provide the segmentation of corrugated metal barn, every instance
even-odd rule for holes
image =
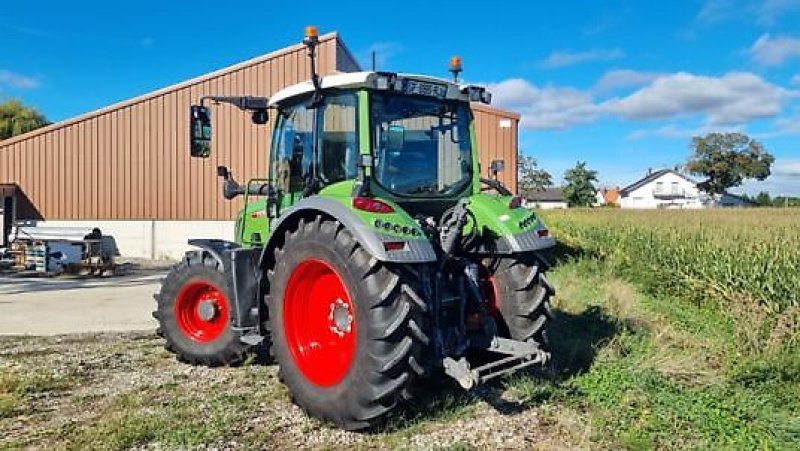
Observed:
[[[188,150],[188,109],[204,95],[242,95],[267,96],[285,87],[308,79],[310,75],[305,46],[295,45],[230,67],[0,142],[0,184],[17,186],[3,192],[13,192],[16,219],[30,219],[57,226],[98,226],[116,239],[121,255],[154,258],[180,256],[188,237],[232,238],[233,219],[243,200],[226,201],[222,198],[215,168],[226,164],[239,180],[267,173],[270,127],[253,125],[244,113],[229,105],[219,105],[212,116],[214,131],[214,151],[209,159],[190,158]],[[516,189],[518,115],[475,103],[476,127],[483,169],[494,159],[505,159],[507,169],[499,177],[512,191]],[[361,70],[358,63],[335,32],[320,37],[317,65],[321,75]]]

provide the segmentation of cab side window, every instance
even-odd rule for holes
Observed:
[[[281,117],[275,137],[278,141],[276,148],[276,153],[273,157],[272,177],[276,187],[286,193],[299,192],[303,190],[304,180],[311,176],[313,156],[313,136],[314,110],[307,109],[302,103],[286,110]]]
[[[340,181],[355,178],[357,174],[357,159],[359,152],[358,146],[357,97],[355,93],[343,93],[345,94],[331,95],[327,96],[322,107],[320,119],[321,124],[318,145],[319,175],[325,185]]]

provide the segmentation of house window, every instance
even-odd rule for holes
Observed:
[[[664,191],[664,186],[663,182],[659,182],[656,182],[656,186],[655,191],[657,193],[663,193]]]
[[[671,183],[672,194],[679,194],[680,192],[680,190],[678,182],[677,183],[676,181]]]

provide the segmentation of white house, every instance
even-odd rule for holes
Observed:
[[[539,209],[563,209],[568,208],[568,204],[565,198],[562,188],[556,187],[551,187],[531,194],[527,199],[527,205]]]
[[[650,173],[642,179],[620,190],[620,208],[654,209],[659,208],[699,209],[704,207],[704,203],[707,197],[697,188],[697,183],[672,169],[665,169]]]
[[[619,203],[622,208],[649,209],[662,208],[687,209],[698,209],[712,206],[725,207],[753,207],[754,203],[742,197],[728,193],[723,194],[714,202],[710,196],[698,188],[696,182],[674,170],[666,169],[650,173],[642,179],[626,187],[619,191]]]

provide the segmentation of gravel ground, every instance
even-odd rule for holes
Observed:
[[[480,449],[571,448],[583,445],[570,437],[578,437],[586,425],[570,424],[554,405],[547,408],[519,401],[512,385],[499,383],[466,394],[447,381],[425,389],[423,404],[410,408],[381,430],[368,433],[347,433],[306,417],[289,399],[286,389],[276,380],[276,366],[252,363],[236,368],[211,369],[178,363],[162,346],[162,341],[152,332],[131,332],[36,337],[0,337],[0,448],[181,448],[237,449],[344,448]]]

